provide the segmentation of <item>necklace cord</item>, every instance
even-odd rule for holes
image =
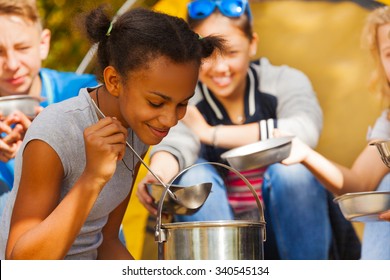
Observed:
[[[99,96],[98,93],[100,88],[99,86],[96,90],[96,102],[98,107],[100,108],[99,100]]]

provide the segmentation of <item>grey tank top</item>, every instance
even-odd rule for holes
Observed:
[[[15,176],[14,185],[4,210],[1,222],[0,237],[0,258],[4,260],[5,247],[7,241],[12,211],[20,180],[24,148],[29,141],[39,139],[47,143],[55,150],[62,162],[64,173],[61,189],[61,200],[63,199],[83,172],[86,163],[83,133],[84,129],[99,121],[87,89],[82,89],[78,96],[59,103],[53,104],[45,108],[37,117],[27,131],[21,148],[15,159]],[[125,154],[124,160],[127,166],[121,161],[119,161],[114,175],[102,190],[78,236],[67,254],[66,259],[97,259],[97,249],[102,242],[102,229],[106,223],[109,215],[127,196],[131,190],[134,178],[131,171],[139,161],[128,148]],[[141,155],[147,151],[148,147],[129,129],[128,142],[134,145],[134,149]]]

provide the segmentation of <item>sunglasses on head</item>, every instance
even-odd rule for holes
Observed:
[[[251,14],[248,1],[246,0],[196,0],[188,3],[188,14],[190,18],[197,19],[201,19],[205,18],[209,16],[214,12],[215,8],[218,8],[221,13],[225,16],[230,17],[240,17],[247,10],[249,20],[251,20]]]

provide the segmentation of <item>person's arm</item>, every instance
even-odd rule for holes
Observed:
[[[174,157],[178,163],[180,170],[192,164],[197,160],[200,149],[200,142],[198,136],[188,127],[181,121],[179,121],[178,124],[170,129],[169,133],[159,144],[152,147],[150,153],[150,157],[153,158],[155,153],[163,151],[170,153]]]
[[[316,147],[318,143],[323,123],[323,118],[322,111],[315,92],[310,81],[306,75],[298,70],[287,66],[276,67],[271,65],[267,60],[261,59],[260,78],[261,91],[273,94],[277,99],[277,128],[283,131],[298,137],[312,148]]]
[[[179,171],[179,164],[177,160],[171,153],[164,151],[161,151],[154,153],[150,160],[149,166],[154,173],[165,183],[168,183]],[[149,171],[146,176],[142,179],[138,185],[137,192],[137,196],[139,200],[149,212],[153,215],[157,215],[157,208],[153,205],[154,201],[152,197],[148,193],[146,186],[147,183],[158,183],[158,181]]]
[[[85,130],[84,135],[86,150],[86,166],[83,173],[60,203],[61,184],[64,174],[62,163],[58,155],[51,146],[40,140],[33,140],[29,142],[23,152],[23,158],[22,173],[17,196],[13,210],[6,252],[6,259],[64,259],[90,212],[100,192],[107,182],[115,172],[117,161],[122,159],[125,151],[125,142],[127,131],[117,120],[110,118],[105,118]]]
[[[34,140],[29,143],[24,152],[23,172],[19,187],[17,199],[14,206],[6,252],[6,259],[63,259],[71,246],[95,201],[99,193],[100,185],[94,178],[81,177],[60,204],[56,205],[60,197],[60,188],[63,172],[61,162],[54,150],[42,141]],[[46,160],[38,159],[44,155]]]
[[[350,168],[340,165],[329,160],[319,153],[309,147],[296,137],[293,141],[292,151],[288,159],[281,162],[288,165],[299,162],[303,163],[321,182],[328,190],[338,195],[351,192],[356,192],[371,191],[375,190],[384,176],[390,172],[381,160],[375,147],[368,145],[362,152]]]
[[[197,135],[202,143],[213,146],[222,148],[229,149],[252,143],[260,140],[260,134],[259,123],[255,123],[240,125],[223,125],[213,126],[209,125],[196,107],[189,105],[185,116],[182,121]]]

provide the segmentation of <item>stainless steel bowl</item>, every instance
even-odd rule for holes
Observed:
[[[348,193],[335,198],[334,201],[338,203],[343,214],[346,219],[355,222],[369,222],[380,221],[377,215],[385,211],[390,210],[390,192],[370,191],[372,192],[366,192]]]
[[[232,167],[240,171],[250,170],[251,169],[263,167],[271,164],[279,162],[283,160],[289,156],[291,149],[291,142],[294,137],[290,136],[286,137],[273,138],[257,142],[232,149],[222,154],[221,157],[226,160]]]
[[[36,107],[40,106],[40,102],[39,98],[32,97],[27,95],[10,95],[12,96],[8,96],[0,97],[0,114],[4,117],[5,117],[18,110],[19,111],[23,112],[26,116],[30,117],[34,117],[36,114]]]
[[[202,183],[190,186],[169,185],[169,188],[174,194],[186,201],[184,205],[180,203],[180,199],[175,201],[171,196],[167,195],[165,196],[162,211],[166,213],[172,214],[185,215],[191,215],[195,213],[199,210],[206,200],[212,188],[212,184],[208,182],[209,183]],[[153,197],[155,202],[155,206],[157,206],[165,190],[164,186],[159,183],[148,183],[147,186],[149,194]],[[187,207],[190,204],[191,208]]]

